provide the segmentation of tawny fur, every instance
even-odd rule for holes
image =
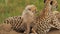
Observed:
[[[24,10],[22,16],[18,16],[10,17],[4,20],[4,23],[9,24],[10,23],[15,31],[19,32],[23,32],[27,30],[27,28],[29,28],[29,30],[31,25],[31,29],[34,25],[34,22],[33,24],[35,17],[35,15],[36,11],[37,11],[35,6],[33,5],[28,5]],[[29,27],[27,27],[28,24]]]
[[[35,20],[34,21],[35,18],[36,8],[37,10],[36,6],[32,5],[28,5],[25,9],[22,14],[23,22],[21,25],[22,27],[25,23],[26,27],[26,29],[24,33],[27,34],[29,34],[31,27],[31,26],[34,27],[30,24],[33,24]]]
[[[53,11],[53,14],[55,14],[59,21],[60,23],[60,12],[58,11]]]
[[[51,0],[46,0],[44,9],[42,11],[38,17],[37,16],[36,22],[37,20],[36,26],[31,30],[36,30],[34,32],[38,34],[47,34],[47,31],[48,33],[51,28],[52,27],[59,29],[60,29],[60,24],[56,16],[56,15],[53,14],[52,9],[53,8],[52,3],[55,1]],[[53,6],[56,7],[57,7],[57,5]],[[51,23],[52,22],[54,23]]]
[[[0,24],[0,31],[3,30],[9,32],[13,29],[12,28],[11,24],[7,24],[3,23],[4,24]]]
[[[18,32],[22,31],[20,30],[22,29],[18,28],[21,24],[23,22],[23,18],[22,20],[21,16],[12,16],[14,17],[9,17],[4,20],[4,23],[9,24],[11,24],[13,29]],[[23,29],[24,29],[24,28],[23,27]]]

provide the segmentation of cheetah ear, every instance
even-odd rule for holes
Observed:
[[[53,2],[53,1],[51,1],[50,3],[52,6]]]
[[[46,1],[47,0],[44,0],[44,4]]]

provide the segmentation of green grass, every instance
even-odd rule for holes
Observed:
[[[0,0],[0,22],[1,24],[3,20],[8,17],[12,16],[16,16],[21,15],[22,11],[24,10],[25,6],[29,4],[33,4],[37,6],[35,7],[37,7],[39,11],[43,8],[44,2],[43,4],[43,0]],[[59,4],[58,8],[58,11],[60,11],[60,0],[58,0],[58,6]]]

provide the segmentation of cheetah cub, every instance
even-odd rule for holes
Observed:
[[[21,26],[26,25],[26,29],[24,33],[27,34],[29,34],[31,26],[33,26],[30,24],[33,24],[35,20],[33,19],[35,19],[35,15],[37,10],[36,6],[32,5],[27,5],[29,6],[26,6],[25,10],[23,12],[21,17],[23,18],[23,24],[22,22]]]
[[[9,17],[7,18],[3,22],[7,24],[11,24],[12,25],[12,27],[14,30],[18,32],[21,32],[21,33],[28,29],[28,27],[26,27],[27,25],[30,26],[31,25],[31,29],[33,26],[35,24],[33,22],[35,18],[35,14],[37,10],[36,6],[33,5],[28,5],[28,6],[26,6],[25,10],[23,12],[22,16],[13,16],[13,17]],[[26,24],[28,24],[26,25]],[[30,22],[31,22],[31,23]],[[30,28],[29,29],[30,29]]]

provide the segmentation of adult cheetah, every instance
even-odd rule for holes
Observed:
[[[60,24],[58,20],[55,15],[54,15],[52,11],[54,10],[52,10],[53,6],[52,5],[54,1],[52,0],[45,0],[45,4],[44,8],[40,14],[41,15],[37,16],[36,23],[35,27],[32,28],[33,32],[39,34],[47,34],[47,32],[50,32],[48,31],[52,28],[51,27],[55,28],[60,29]],[[54,6],[57,7],[57,5]]]

